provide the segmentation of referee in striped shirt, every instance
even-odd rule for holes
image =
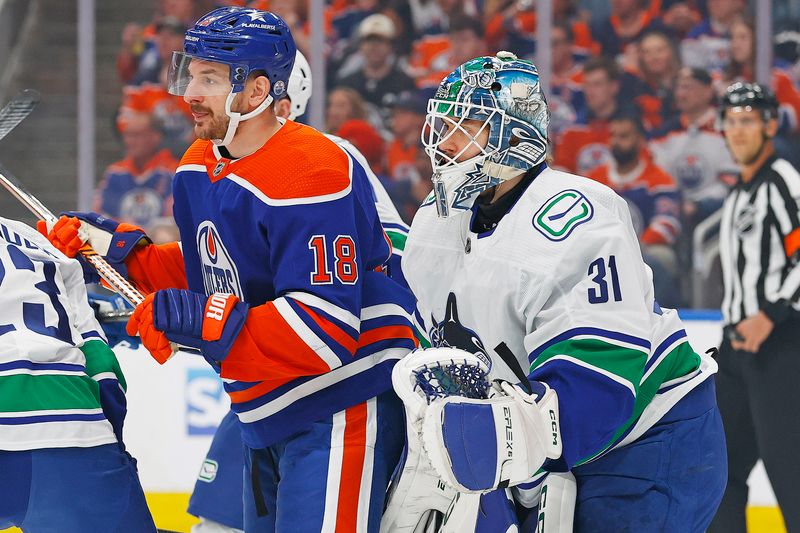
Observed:
[[[777,132],[778,103],[770,91],[754,83],[737,83],[730,86],[724,95],[719,117],[728,148],[740,169],[739,179],[725,200],[720,232],[720,249],[724,287],[723,314],[725,335],[720,349],[717,382],[718,403],[725,427],[728,447],[729,477],[725,494],[709,532],[737,533],[746,531],[745,512],[748,495],[747,479],[757,460],[762,458],[789,532],[800,531],[800,483],[796,480],[800,467],[800,313],[800,210],[800,174],[790,163],[776,156],[772,139]]]

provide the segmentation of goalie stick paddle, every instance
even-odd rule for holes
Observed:
[[[33,111],[40,101],[40,95],[37,90],[30,89],[26,89],[19,92],[0,112],[0,139],[2,139],[15,128]]]
[[[93,267],[104,281],[116,292],[135,307],[144,300],[144,296],[87,243],[79,250],[79,254]],[[4,167],[0,163],[0,184],[6,189],[38,218],[50,222],[55,222],[58,218],[33,195],[29,192],[19,180]],[[196,349],[189,347],[183,347],[170,342],[173,353],[179,350],[197,353]]]

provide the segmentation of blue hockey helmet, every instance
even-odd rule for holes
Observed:
[[[217,145],[226,145],[232,140],[239,122],[252,118],[267,109],[273,101],[285,95],[296,54],[296,46],[288,25],[274,13],[249,8],[223,7],[214,10],[201,18],[186,33],[183,52],[174,52],[168,76],[168,92],[180,96],[215,96],[228,95],[224,110],[230,118],[229,126],[224,138],[213,140]],[[231,108],[234,96],[243,90],[248,77],[252,72],[263,72],[270,82],[269,96],[254,110],[246,114],[235,113]],[[229,80],[214,75],[192,76],[189,65],[196,61],[222,64],[229,67]]]
[[[550,116],[536,67],[529,61],[518,59],[513,53],[500,51],[494,56],[479,57],[466,62],[458,67],[441,82],[435,95],[429,102],[425,126],[422,133],[422,142],[432,163],[434,192],[438,212],[441,217],[449,216],[450,212],[469,209],[479,193],[521,174],[543,161],[546,156],[548,141],[547,133]],[[457,137],[468,141],[456,154],[448,153],[441,148],[448,140]],[[477,132],[467,130],[465,120],[481,125]],[[477,139],[488,132],[487,141],[483,143]],[[477,154],[467,158],[468,152]]]
[[[296,46],[289,27],[281,18],[272,13],[253,9],[233,7],[222,7],[214,10],[198,20],[193,27],[187,31],[184,43],[184,55],[194,58],[222,63],[230,66],[230,80],[234,92],[241,92],[249,73],[260,70],[264,71],[271,84],[270,92],[274,99],[282,96],[285,92],[296,54]]]

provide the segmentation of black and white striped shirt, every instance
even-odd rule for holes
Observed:
[[[766,161],[749,182],[739,181],[724,201],[720,232],[720,251],[724,288],[722,311],[725,324],[732,325],[763,310],[775,323],[780,323],[800,309],[800,266],[797,260],[800,241],[800,173],[786,160],[773,156]]]

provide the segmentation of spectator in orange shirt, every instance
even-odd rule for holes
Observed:
[[[645,133],[639,117],[631,113],[619,113],[610,120],[610,144],[612,160],[589,173],[589,177],[612,188],[628,202],[634,228],[639,236],[643,257],[653,271],[656,296],[658,302],[668,307],[675,307],[681,303],[677,293],[676,279],[678,271],[677,258],[673,247],[681,229],[680,216],[680,194],[675,180],[644,154],[646,143]]]
[[[663,22],[650,11],[646,10],[643,0],[610,0],[611,14],[608,19],[601,21],[594,21],[592,32],[594,39],[599,43],[603,55],[616,59],[627,68],[636,69],[636,41],[647,31],[656,30],[667,31]]]
[[[425,123],[426,109],[426,101],[419,92],[412,92],[401,95],[392,108],[392,113],[390,122],[393,139],[387,148],[387,175],[393,181],[415,181],[419,179],[416,170],[416,158],[421,149],[420,134]]]
[[[638,43],[638,71],[633,79],[633,85],[630,89],[630,96],[641,110],[648,130],[660,127],[664,121],[672,117],[675,113],[673,102],[673,92],[680,64],[676,43],[665,33],[661,31],[650,31],[642,35]],[[627,96],[627,88],[623,87],[622,92]]]
[[[485,55],[487,51],[484,35],[484,27],[482,22],[477,18],[465,15],[459,15],[451,17],[448,34],[444,39],[447,46],[431,48],[426,51],[434,53],[429,57],[422,57],[423,51],[415,49],[417,53],[416,58],[418,62],[415,67],[417,72],[416,81],[417,87],[424,89],[436,89],[443,79],[459,65],[473,58]]]
[[[506,3],[505,7],[489,19],[486,28],[486,40],[492,50],[503,49],[512,50],[520,57],[532,60],[536,50],[535,36],[537,25],[537,19],[535,7],[535,2],[513,0]],[[592,55],[597,55],[601,51],[598,43],[594,41],[588,26],[579,16],[575,0],[552,0],[553,24],[569,25],[573,35],[571,50],[577,61],[582,62]]]
[[[555,146],[554,167],[584,175],[592,169],[608,161],[610,155],[608,145],[609,139],[608,120],[618,111],[619,105],[617,99],[620,88],[620,72],[614,60],[603,57],[595,57],[586,62],[583,69],[583,87],[588,113],[588,123],[584,125],[577,125],[565,128]]]
[[[162,137],[160,126],[149,113],[130,113],[121,125],[122,138],[125,148],[125,156],[123,160],[111,164],[107,168],[95,194],[94,210],[122,222],[126,222],[145,227],[157,217],[172,215],[172,195],[171,184],[178,162],[167,149],[161,148]]]

